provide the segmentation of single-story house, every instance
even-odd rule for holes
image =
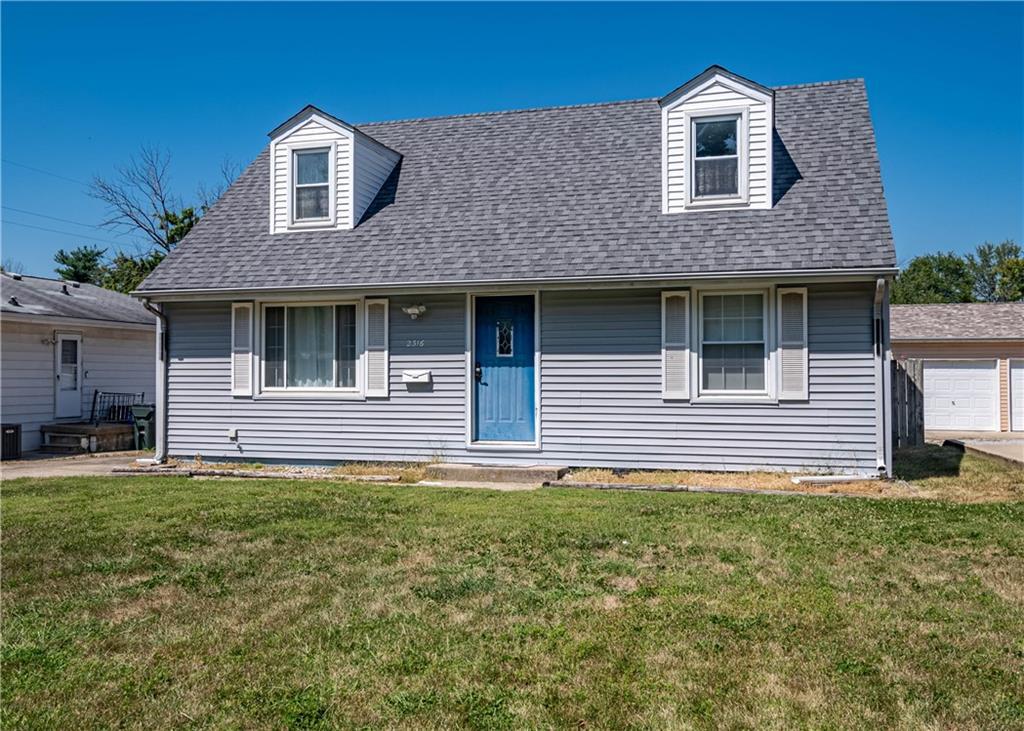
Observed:
[[[1024,302],[1016,303],[989,303],[900,305],[891,307],[891,338],[894,358],[923,360],[924,421],[926,430],[947,431],[1024,431]]]
[[[0,279],[0,421],[21,426],[21,450],[38,450],[43,444],[42,426],[73,423],[89,420],[95,391],[145,394],[145,401],[155,401],[156,318],[132,297],[92,285],[4,272]]]
[[[896,264],[864,82],[852,80],[770,88],[714,66],[660,98],[354,125],[309,105],[271,131],[267,147],[135,294],[158,306],[168,354],[158,375],[167,405],[156,454],[289,462],[440,459],[462,463],[753,470],[812,470],[876,474],[891,469],[888,421],[888,290]]]

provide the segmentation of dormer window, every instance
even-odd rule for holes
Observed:
[[[738,116],[692,118],[692,138],[694,142],[692,178],[693,199],[698,200],[734,198],[739,196],[739,149],[737,144],[739,120]]]
[[[301,222],[328,221],[330,217],[330,149],[299,150],[293,153],[294,185],[293,197],[294,203],[294,221]]]
[[[774,95],[772,90],[714,65],[660,100],[662,112],[662,211],[668,214],[698,211],[703,215],[715,210],[768,209],[773,206],[772,193]]]
[[[312,106],[308,106],[270,133],[270,233],[284,233],[297,230],[341,230],[354,228],[371,205],[401,158],[399,154],[347,123]]]

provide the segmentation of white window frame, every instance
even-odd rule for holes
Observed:
[[[696,343],[692,350],[697,365],[693,370],[695,377],[691,392],[697,394],[697,399],[716,400],[751,400],[756,401],[775,400],[774,347],[771,336],[774,318],[773,298],[771,289],[705,289],[697,292],[695,314],[697,322],[694,331],[696,335]],[[752,295],[761,295],[763,304],[762,333],[764,372],[764,389],[754,390],[703,389],[704,353],[704,324],[703,320],[704,300],[705,296],[740,295]],[[728,341],[734,344],[741,344],[745,341]]]
[[[724,206],[730,206],[749,203],[749,107],[738,107],[729,109],[720,109],[705,111],[688,111],[683,114],[687,140],[685,198],[685,206],[694,208]],[[728,121],[736,120],[737,129],[737,195],[695,197],[696,149],[696,141],[695,126],[699,122]]]
[[[306,143],[293,143],[284,145],[288,156],[286,176],[287,188],[286,198],[288,229],[331,228],[336,227],[337,217],[337,142],[326,143],[319,141]],[[328,152],[328,217],[315,219],[297,219],[295,215],[295,191],[298,185],[295,181],[298,153],[318,152]],[[309,184],[303,187],[318,187],[322,184]]]
[[[300,396],[365,398],[365,328],[364,301],[360,299],[343,300],[283,301],[267,301],[259,303],[258,309],[259,313],[257,335],[258,348],[254,348],[258,361],[258,371],[259,381],[256,393],[267,396],[283,397]],[[265,355],[266,339],[265,333],[266,313],[267,308],[281,307],[285,309],[284,370],[284,381],[287,385],[287,345],[288,339],[287,308],[327,306],[332,307],[332,332],[337,339],[337,312],[335,307],[340,305],[354,305],[356,321],[356,342],[355,387],[306,388],[282,386],[278,387],[269,387],[265,385],[266,359]],[[336,354],[338,345],[335,341],[335,354],[332,371],[332,382],[336,382],[338,365]]]

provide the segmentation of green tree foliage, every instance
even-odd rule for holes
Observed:
[[[1024,249],[1011,239],[998,244],[986,242],[978,245],[975,251],[962,256],[952,252],[922,255],[914,258],[895,278],[892,294],[893,304],[910,304],[1024,301]]]
[[[200,215],[193,207],[186,207],[177,212],[173,211],[165,211],[157,216],[166,237],[167,251],[183,239],[199,220]]]
[[[1007,259],[998,266],[998,274],[999,278],[996,290],[996,301],[1011,302],[1019,302],[1024,301],[1024,257],[1019,257],[1015,259]]]
[[[1021,246],[1009,239],[998,244],[986,242],[979,245],[973,253],[969,253],[964,257],[973,280],[973,292],[975,300],[982,302],[1005,301],[1006,297],[1002,296],[1005,286],[1001,285],[1002,273],[1008,265],[1012,274],[1012,262],[1021,260],[1024,255]]]
[[[103,277],[105,267],[104,258],[106,250],[96,246],[81,246],[69,251],[61,249],[54,255],[54,260],[58,266],[55,269],[56,274],[62,279],[76,282],[100,285]]]
[[[102,284],[104,288],[126,293],[136,290],[141,283],[156,267],[164,259],[165,254],[158,250],[153,250],[145,254],[133,256],[118,252],[105,269]]]
[[[971,302],[973,298],[973,280],[965,260],[953,252],[924,255],[916,257],[896,276],[893,286],[892,295],[892,304],[914,304]]]

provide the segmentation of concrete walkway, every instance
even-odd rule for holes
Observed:
[[[991,456],[1011,464],[1024,467],[1024,432],[958,432],[928,431],[925,436],[928,442],[944,443],[950,441],[963,446],[965,450],[984,455]]]
[[[0,479],[5,480],[26,477],[52,477],[102,475],[109,475],[114,467],[122,467],[134,465],[137,458],[148,453],[124,452],[74,455],[70,456],[29,453],[23,459],[0,463]]]
[[[978,440],[962,440],[953,441],[960,441],[964,446],[965,450],[997,458],[1017,465],[1024,468],[1024,440],[1017,441],[1007,440],[990,441]]]

